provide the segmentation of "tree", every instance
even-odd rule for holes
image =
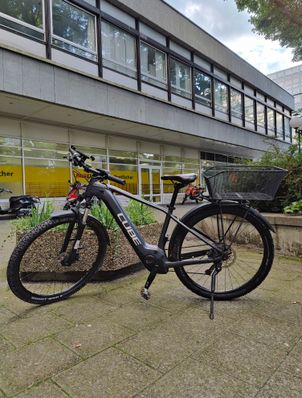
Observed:
[[[294,48],[293,61],[298,61],[302,60],[302,0],[235,0],[239,11],[247,10],[251,15],[249,20],[254,26],[254,31],[263,35],[265,38],[273,40],[278,40],[283,47]]]

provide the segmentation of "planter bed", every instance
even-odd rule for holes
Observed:
[[[22,273],[31,280],[37,282],[54,280],[67,281],[78,280],[80,276],[79,273],[84,273],[95,259],[95,251],[92,249],[97,247],[97,240],[94,234],[86,235],[82,242],[85,253],[69,273],[64,266],[63,273],[59,271],[60,267],[57,267],[58,262],[53,250],[53,248],[61,245],[64,232],[60,231],[51,231],[38,240],[26,253],[22,261]],[[110,243],[107,247],[106,255],[100,270],[95,273],[92,279],[96,281],[114,279],[142,269],[143,267],[138,257],[123,234],[119,231],[108,231]],[[151,244],[157,244],[162,225],[157,223],[138,227],[138,229],[146,241]],[[17,232],[17,242],[22,238],[24,234]]]

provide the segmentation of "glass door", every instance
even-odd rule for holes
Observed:
[[[140,165],[140,194],[143,198],[152,202],[161,202],[162,190],[162,185],[160,177],[161,177],[161,167],[152,165]]]

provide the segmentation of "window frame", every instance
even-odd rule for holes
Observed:
[[[137,37],[125,29],[116,24],[112,22],[102,18],[101,23],[101,32],[102,51],[101,56],[103,69],[104,68],[108,69],[120,74],[127,76],[136,80],[139,78],[138,74],[137,61],[138,57],[137,50]],[[134,54],[133,67],[126,64],[118,61],[113,58],[105,57],[103,56],[104,47],[103,28],[104,24],[111,25],[117,30],[121,31],[129,36],[133,39],[133,46]],[[120,67],[124,69],[123,71],[116,69],[112,66],[109,66],[104,63],[105,60]],[[126,71],[130,71],[130,73]]]
[[[144,40],[140,40],[139,44],[140,56],[140,70],[141,80],[142,82],[150,84],[160,88],[167,89],[168,87],[168,54],[165,52],[148,43],[148,42]],[[144,72],[142,70],[142,65],[143,67],[141,48],[142,44],[148,47],[153,49],[158,52],[164,54],[164,62],[165,80]],[[143,78],[144,76],[148,78],[148,81]],[[160,83],[158,84],[154,83],[153,81]]]
[[[190,100],[192,100],[193,93],[192,92],[192,69],[191,65],[182,61],[181,61],[174,57],[170,57],[169,67],[170,67],[169,73],[171,90],[171,94],[177,95],[183,98]],[[189,83],[190,92],[189,90],[178,87],[172,83],[171,75],[172,67],[172,62],[174,62],[182,65],[188,68],[189,68],[190,74],[190,81],[189,79],[190,85]],[[186,94],[181,94],[184,93]]]
[[[243,93],[238,90],[232,87],[230,87],[230,108],[231,120],[234,118],[238,120],[243,120],[244,113],[243,108],[244,103],[243,102]],[[240,96],[240,113],[237,113],[239,112],[233,110],[233,106],[232,99],[233,98],[232,93],[234,92]]]
[[[53,0],[51,0],[50,7],[50,15],[51,27],[50,31],[51,37],[51,45],[58,49],[66,52],[71,55],[75,56],[80,57],[88,61],[98,62],[98,44],[97,21],[97,16],[93,13],[84,8],[81,7],[67,0],[59,0],[66,3],[70,6],[78,9],[87,14],[93,16],[94,22],[94,45],[95,49],[93,51],[89,48],[73,42],[58,35],[54,34],[53,13]],[[91,54],[95,58],[89,58],[84,55],[78,54],[73,52],[54,43],[52,39],[55,39],[86,52]]]
[[[27,22],[25,22],[17,18],[11,16],[0,11],[0,17],[1,17],[15,23],[25,27],[26,28],[31,29],[40,33],[44,36],[43,37],[42,39],[39,38],[26,33],[15,29],[11,27],[3,25],[0,25],[0,27],[11,30],[19,34],[24,35],[38,41],[45,41],[46,26],[45,9],[45,2],[46,1],[42,0],[42,22],[43,28],[39,28]]]
[[[230,87],[230,86],[218,79],[214,78],[214,105],[215,113],[218,112],[220,112],[226,115],[229,115],[230,110],[229,107],[229,92],[228,87]],[[216,88],[216,84],[218,83],[226,87],[226,110],[222,109],[224,108],[224,105],[221,105],[221,104],[217,102]],[[218,103],[218,105],[216,104]]]
[[[202,105],[207,107],[212,108],[213,104],[213,84],[212,77],[208,74],[203,71],[200,70],[196,68],[195,67],[194,72],[193,80],[194,94],[195,102],[200,105]],[[210,99],[208,100],[207,98],[200,95],[196,93],[196,75],[199,74],[200,74],[208,78],[210,89]]]

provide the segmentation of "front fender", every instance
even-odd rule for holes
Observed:
[[[71,210],[64,210],[60,211],[57,211],[52,213],[50,217],[52,219],[54,219],[69,215],[73,215],[76,216],[75,212],[74,212]]]

